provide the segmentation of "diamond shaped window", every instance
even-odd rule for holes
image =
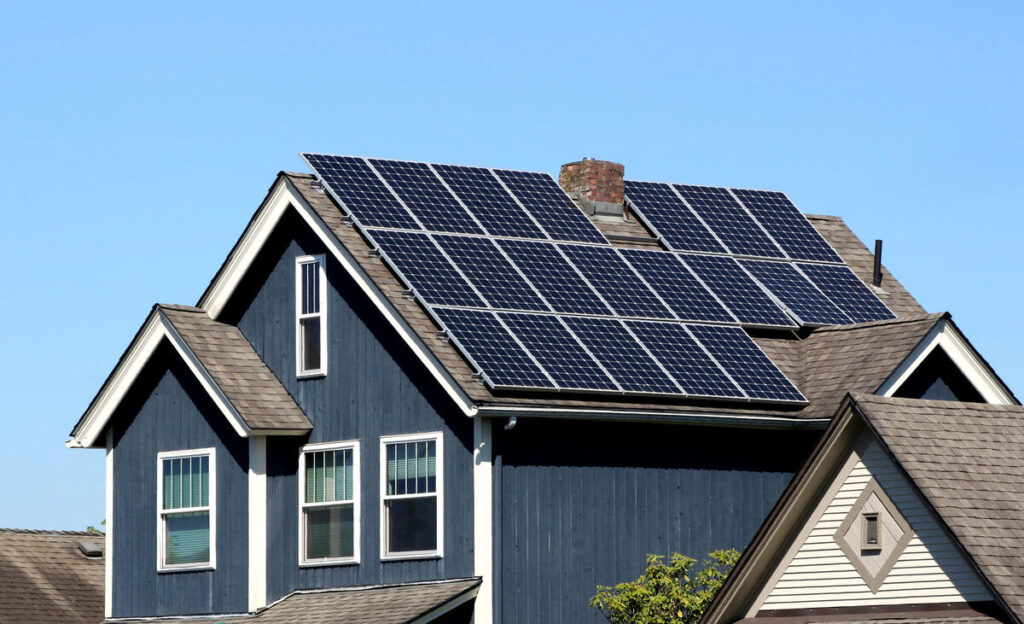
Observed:
[[[914,534],[913,530],[874,478],[872,478],[834,535],[834,539],[873,593],[877,592]]]

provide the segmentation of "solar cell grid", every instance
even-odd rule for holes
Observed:
[[[603,234],[595,227],[581,210],[573,204],[554,180],[546,174],[506,170],[495,170],[495,174],[500,178],[519,201],[543,227],[552,238],[560,240],[600,243],[609,243]]]
[[[387,227],[417,230],[421,229],[413,217],[399,202],[362,158],[313,154],[302,155],[321,179],[360,223],[368,227]]]
[[[687,320],[735,322],[735,318],[719,303],[708,289],[682,264],[675,253],[634,249],[621,249],[620,252],[630,264],[673,310],[680,319]]]
[[[674,187],[717,236],[725,243],[733,254],[767,257],[784,257],[783,253],[725,188],[684,185],[675,184]]]
[[[449,235],[435,235],[434,240],[461,270],[493,308],[520,310],[550,311],[549,307],[541,300],[527,282],[506,259],[493,241],[485,238]]]
[[[490,171],[484,168],[444,165],[432,165],[432,167],[462,201],[474,214],[491,235],[540,239],[549,238],[541,231],[524,210],[501,185]]]
[[[826,297],[802,274],[791,263],[760,261],[741,261],[742,265],[759,281],[766,287],[795,315],[805,324],[837,325],[851,323],[850,318],[837,307]]]
[[[563,244],[559,247],[615,311],[618,315],[652,318],[674,318],[672,314],[637,276],[618,254],[614,248]]]
[[[636,211],[642,217],[659,233],[673,250],[728,253],[723,246],[678,196],[667,183],[625,181],[625,194]]]
[[[424,163],[371,159],[370,163],[405,204],[417,217],[426,229],[433,231],[485,234],[467,212],[429,167]]]
[[[562,317],[565,322],[587,348],[603,365],[625,391],[678,394],[680,390],[676,385],[662,370],[658,364],[630,334],[618,320],[583,317]]]
[[[541,293],[554,310],[558,312],[599,315],[615,315],[594,291],[581,277],[575,268],[563,257],[554,244],[540,241],[510,240],[498,240],[498,244]]]
[[[861,280],[846,266],[811,264],[800,263],[796,266],[841,309],[856,323],[891,319],[896,317]]]
[[[560,387],[569,389],[588,390],[619,390],[614,381],[606,375],[595,360],[580,345],[573,336],[555,316],[520,313],[498,313],[500,317],[515,335],[528,349]]]
[[[489,380],[496,386],[549,388],[554,385],[528,354],[513,338],[490,311],[443,308],[434,308],[435,312],[450,332],[456,342],[483,371]]]
[[[801,402],[806,401],[802,395],[746,333],[741,328],[709,325],[688,325],[687,327],[694,336],[712,355],[751,398]]]
[[[779,327],[795,327],[794,323],[743,270],[734,258],[719,256],[707,256],[692,254],[679,254],[679,256],[724,303],[741,322],[745,324]]]
[[[375,230],[372,235],[380,248],[426,302],[432,304],[474,307],[486,307],[485,303],[479,298],[472,288],[434,244],[426,234]]]
[[[728,377],[721,368],[696,342],[681,324],[644,321],[627,321],[626,324],[638,338],[669,372],[688,395],[695,395],[711,397],[742,397],[743,393]]]
[[[811,260],[842,263],[842,259],[838,255],[784,193],[773,191],[765,191],[741,189],[732,189],[739,199],[772,236],[790,258],[801,260]]]

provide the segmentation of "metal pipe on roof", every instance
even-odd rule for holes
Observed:
[[[872,282],[875,287],[880,287],[882,282],[882,266],[881,262],[883,241],[877,239],[875,240],[874,263],[873,278]]]

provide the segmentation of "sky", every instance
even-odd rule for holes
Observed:
[[[366,3],[1,3],[0,12],[0,186],[4,218],[0,233],[0,354],[0,475],[0,527],[83,529],[104,520],[104,452],[64,448],[69,433],[155,302],[195,304],[280,170],[306,170],[297,152],[310,151],[547,171],[586,156],[622,162],[628,178],[784,190],[804,212],[839,215],[866,244],[883,238],[885,264],[930,312],[946,310],[1014,392],[1024,392],[1024,342],[1016,322],[1024,313],[1023,201],[1024,193],[1024,5],[1013,2],[675,2]]]

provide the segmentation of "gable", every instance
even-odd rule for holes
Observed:
[[[910,482],[872,434],[864,432],[861,436],[762,591],[747,613],[748,617],[770,615],[780,610],[911,605],[991,601],[992,596]],[[883,551],[862,551],[858,525],[863,512],[880,512]]]
[[[984,398],[941,347],[937,347],[925,358],[896,391],[894,397],[967,402],[984,402]]]

